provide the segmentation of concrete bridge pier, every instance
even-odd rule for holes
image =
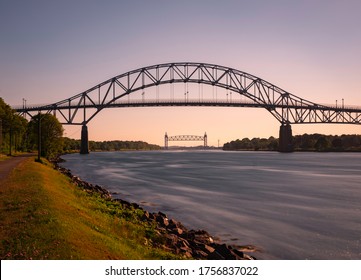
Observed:
[[[88,130],[86,125],[84,124],[82,125],[81,136],[81,141],[80,154],[89,154],[89,150],[88,135]]]
[[[279,152],[286,153],[293,152],[292,135],[292,129],[290,124],[283,124],[280,126],[279,139]]]

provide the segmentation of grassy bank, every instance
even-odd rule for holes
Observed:
[[[50,163],[42,164],[34,162],[34,158],[29,158],[14,170],[11,175],[0,187],[0,240],[0,259],[158,259],[177,258],[176,256],[151,246],[158,237],[153,227],[140,221],[141,210],[131,211],[122,208],[119,204],[102,198],[97,194],[88,193],[74,186],[67,177],[54,170]]]

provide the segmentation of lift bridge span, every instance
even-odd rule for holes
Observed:
[[[205,149],[207,146],[207,135],[205,132],[204,136],[192,135],[182,135],[168,136],[167,132],[166,134],[165,132],[164,140],[165,144],[163,148],[168,149],[169,146],[168,145],[169,141],[202,141]]]
[[[191,106],[253,107],[264,108],[280,122],[279,143],[279,151],[284,152],[292,152],[292,133],[291,124],[320,123],[361,124],[361,108],[349,107],[343,105],[339,106],[325,105],[315,103],[292,94],[260,78],[242,71],[227,67],[204,63],[182,62],[180,63],[167,63],[144,67],[118,75],[72,97],[52,104],[32,106],[24,106],[20,108],[15,108],[18,113],[31,116],[40,112],[51,113],[57,116],[62,124],[71,125],[82,125],[81,140],[81,153],[88,153],[88,132],[87,125],[102,109],[118,107]],[[175,83],[190,84],[203,84],[225,89],[230,92],[244,97],[245,101],[235,101],[227,96],[227,100],[207,100],[203,99],[195,100],[190,100],[185,92],[184,99],[160,98],[149,100],[144,98],[144,90],[151,87],[158,87],[165,84],[177,84]],[[143,90],[142,98],[138,100],[129,100],[130,95]]]

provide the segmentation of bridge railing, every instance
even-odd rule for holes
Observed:
[[[126,105],[130,104],[133,105],[140,104],[138,105],[146,104],[144,105],[155,104],[186,104],[184,103],[193,104],[218,104],[222,105],[231,104],[236,104],[255,105],[259,103],[249,100],[240,100],[212,99],[203,99],[199,100],[194,98],[184,99],[179,98],[175,99],[127,99],[123,98],[118,101],[113,102],[108,106],[112,107],[116,107],[116,105]],[[85,102],[85,103],[60,106],[56,106],[55,104],[32,104],[25,107],[21,106],[13,106],[12,108],[18,112],[31,111],[45,110],[58,109],[67,109],[71,107],[91,107],[95,108],[98,106],[104,106],[101,104],[94,104],[90,102]]]
[[[353,110],[358,111],[356,110],[361,110],[361,106],[351,105],[347,105],[337,104],[339,105],[331,104],[319,104],[326,107],[327,107],[331,109],[338,110],[344,110],[342,109],[349,110]]]
[[[20,105],[16,105],[12,106],[12,110],[13,109],[17,111],[27,110],[32,111],[40,109],[47,107],[51,108],[52,105],[48,103],[46,104],[30,104],[24,107],[25,106]]]
[[[119,100],[111,103],[110,107],[115,107],[118,105],[124,106],[128,105],[138,105],[165,104],[209,104],[216,105],[214,104],[225,105],[239,104],[248,105],[258,105],[258,103],[251,100],[242,100],[234,98],[233,100],[221,98],[205,99],[190,98],[186,99],[184,98],[164,99],[126,99],[124,98]],[[53,104],[32,104],[25,107],[18,105],[12,106],[13,109],[19,112],[34,111],[42,110],[63,109],[67,109],[70,107],[68,105],[62,106],[57,106]],[[349,105],[344,105],[326,104],[315,104],[316,108],[318,106],[326,107],[333,110],[352,110],[356,111],[361,110],[361,106]],[[90,102],[85,102],[85,104],[74,104],[71,106],[78,107],[91,107],[96,108],[98,105],[101,106],[101,104],[94,104]],[[269,103],[270,107],[275,104]],[[266,104],[262,104],[263,106]]]
[[[204,99],[190,98],[185,100],[185,99],[178,98],[176,99],[152,99],[138,100],[140,99],[135,100],[129,99],[131,100],[123,100],[112,102],[115,104],[130,104],[128,103],[137,104],[144,104],[171,103],[175,103],[179,104],[186,103],[199,103],[212,104],[216,103],[223,104],[228,104],[232,103],[239,104],[257,104],[256,102],[249,100],[237,100],[215,99]]]

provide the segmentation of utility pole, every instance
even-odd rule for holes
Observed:
[[[9,146],[9,156],[12,156],[12,121],[10,124],[10,131],[9,135],[10,133]]]
[[[38,158],[38,162],[41,162],[41,115],[39,110],[38,117]]]
[[[12,140],[13,126],[12,128],[13,124],[13,117],[11,114],[10,118],[10,122],[9,135],[9,156],[12,156]]]
[[[2,144],[2,119],[0,119],[0,148]]]

